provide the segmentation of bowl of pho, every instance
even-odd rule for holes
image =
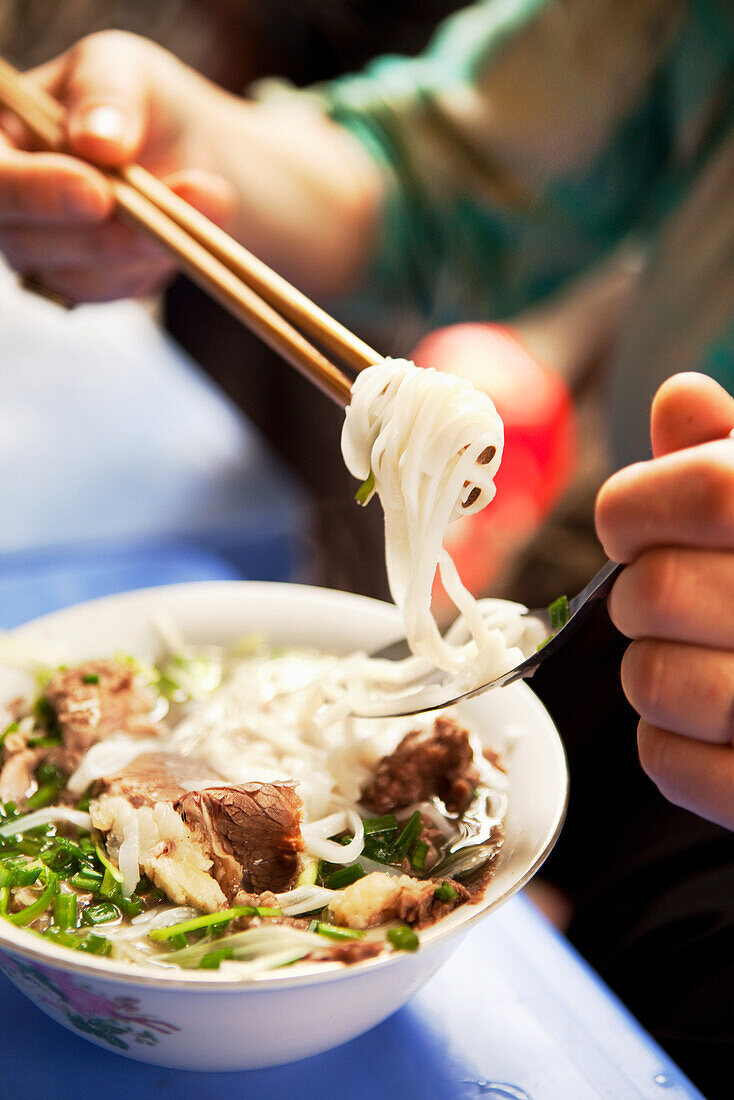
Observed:
[[[446,711],[404,718],[354,718],[351,699],[363,679],[364,656],[401,634],[396,608],[364,597],[304,586],[241,582],[208,582],[127,593],[57,612],[6,635],[0,643],[0,969],[52,1018],[93,1041],[144,1061],[183,1068],[230,1070],[279,1064],[318,1053],[363,1033],[400,1007],[437,969],[470,928],[529,881],[555,842],[566,806],[567,772],[563,749],[550,717],[526,685],[517,683]]]

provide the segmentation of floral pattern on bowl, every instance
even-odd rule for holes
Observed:
[[[4,957],[0,961],[0,968],[10,980],[47,1013],[79,1033],[118,1051],[129,1051],[132,1043],[150,1047],[156,1046],[162,1037],[181,1030],[176,1025],[148,1017],[140,1011],[140,1001],[137,997],[121,996],[110,998],[80,982],[67,973]]]

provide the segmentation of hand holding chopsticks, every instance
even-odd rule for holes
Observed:
[[[326,350],[356,372],[382,358],[369,347],[141,166],[130,165],[117,169],[101,169],[108,180],[120,213],[161,243],[190,277],[340,405],[349,403],[351,380],[302,333],[316,339]],[[38,85],[0,58],[0,103],[15,114],[47,150],[66,150],[65,108]]]

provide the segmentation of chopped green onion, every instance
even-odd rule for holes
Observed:
[[[550,604],[548,608],[551,622],[551,627],[554,632],[559,631],[569,621],[570,615],[570,608],[569,601],[566,595],[562,595]]]
[[[328,888],[335,890],[341,889],[350,885],[365,876],[365,872],[361,866],[356,864],[344,867],[334,872],[328,876],[327,881]]]
[[[76,809],[85,812],[89,812],[90,802],[90,794],[85,794],[79,800],[76,805]]]
[[[98,891],[102,881],[102,876],[93,871],[85,871],[73,875],[69,880],[70,885],[80,890],[93,893]]]
[[[59,785],[55,782],[50,782],[44,784],[35,791],[33,795],[28,798],[26,807],[30,810],[36,810],[46,806],[54,801],[59,791]]]
[[[89,907],[83,910],[81,919],[83,924],[88,925],[95,925],[109,922],[120,918],[120,911],[117,906],[108,901],[105,901]]]
[[[315,929],[310,924],[309,929],[329,938],[340,940],[343,939],[360,939],[364,937],[365,932],[361,930],[342,927],[322,922],[315,922]]]
[[[411,865],[413,869],[421,871],[425,869],[425,865],[426,859],[429,849],[428,843],[422,840],[418,840],[415,845],[411,854],[410,859]]]
[[[134,896],[128,897],[120,894],[113,899],[115,904],[122,912],[126,916],[131,917],[140,915],[143,911],[143,905],[141,900]]]
[[[43,869],[43,865],[39,862],[33,863],[17,869],[14,876],[14,885],[25,887],[32,885],[37,881]]]
[[[454,900],[458,897],[458,892],[450,883],[445,881],[436,890],[434,895],[439,901],[448,902]]]
[[[363,506],[368,503],[375,490],[375,482],[374,473],[371,469],[368,477],[359,487],[354,495],[354,499],[359,505]]]
[[[256,906],[255,911],[256,915],[260,917],[278,917],[282,915],[281,909],[275,907],[261,906]]]
[[[236,906],[229,909],[207,914],[163,928],[155,929],[148,933],[149,938],[158,941],[170,940],[173,935],[184,934],[228,922],[235,918],[247,916],[254,916],[258,913],[256,907],[248,906]],[[280,910],[271,910],[268,915],[280,914]]]
[[[40,897],[34,902],[21,911],[8,915],[8,920],[17,926],[24,926],[31,923],[44,913],[52,902],[58,887],[58,877],[51,872],[47,872],[47,883]]]
[[[90,933],[82,938],[78,946],[78,950],[96,955],[105,956],[109,956],[112,949],[112,943],[106,938]]]
[[[100,844],[95,843],[95,850],[97,857],[103,866],[116,881],[121,884],[123,881],[123,876],[119,869],[112,864],[103,848]]]
[[[202,956],[198,963],[198,968],[203,969],[218,969],[222,960],[232,959],[234,956],[234,951],[232,947],[222,947],[222,948],[212,951]]]
[[[379,817],[363,819],[364,832],[366,836],[376,833],[381,833],[393,831],[397,830],[398,824],[397,819],[394,814],[387,814]]]
[[[44,725],[51,725],[55,720],[56,716],[53,707],[45,696],[41,695],[36,699],[32,709],[34,715],[39,722]]]
[[[49,748],[58,746],[61,741],[61,735],[60,731],[52,731],[46,735],[37,737],[28,741],[29,747],[38,748]]]
[[[80,945],[80,941],[77,936],[55,925],[53,925],[41,933],[37,933],[42,937],[60,945],[72,949],[77,949]]]
[[[405,925],[401,925],[391,929],[387,933],[388,940],[396,950],[413,951],[417,950],[419,946],[419,937],[412,929]]]
[[[100,894],[110,900],[115,900],[120,893],[121,880],[114,875],[109,867],[105,867],[104,873],[99,890]]]
[[[0,863],[0,888],[12,885],[14,878],[14,870],[2,863]]]
[[[75,893],[59,893],[55,896],[53,905],[54,919],[54,924],[58,927],[65,930],[71,928],[75,928],[77,923],[77,897]]]
[[[390,851],[391,858],[398,862],[405,858],[410,850],[418,839],[422,831],[423,825],[420,812],[416,810],[412,815],[392,845]]]
[[[186,937],[183,933],[179,933],[172,936],[166,941],[168,946],[174,950],[180,950],[188,947],[189,945]]]
[[[10,885],[5,885],[0,888],[0,912],[3,916],[7,915],[10,896]]]
[[[99,684],[100,680],[99,675],[95,673],[91,673],[83,675],[83,683],[87,685]]]

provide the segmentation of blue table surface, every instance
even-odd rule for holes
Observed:
[[[293,1095],[309,1100],[418,1098],[452,1100],[491,1096],[511,1100],[560,1100],[697,1097],[701,1095],[556,931],[522,895],[497,910],[466,937],[454,955],[406,1007],[367,1034],[335,1050],[302,1062],[266,1070],[219,1074],[186,1072],[142,1065],[84,1041],[50,1020],[1,976],[2,1003],[0,1099],[21,1096],[28,1100],[68,1096],[103,1096],[108,1100],[143,1095],[202,1100],[229,1097],[266,1100]],[[97,555],[94,564],[36,560],[30,577],[16,571],[0,578],[0,625],[5,627],[70,602],[128,588],[172,581],[226,578],[238,575],[226,560],[191,545],[168,543],[146,552],[118,550],[105,562]]]

